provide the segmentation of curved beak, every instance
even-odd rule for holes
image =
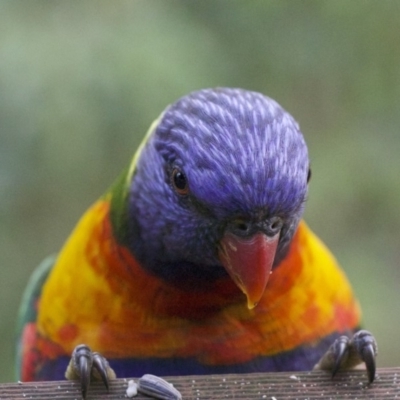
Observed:
[[[247,305],[250,310],[257,305],[263,294],[269,278],[274,260],[279,240],[279,232],[271,237],[262,232],[253,233],[250,237],[241,237],[227,230],[220,242],[218,254],[220,260],[232,279],[235,283],[247,297]]]

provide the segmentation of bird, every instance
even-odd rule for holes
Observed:
[[[67,369],[67,377],[80,380],[84,398],[92,377],[102,379],[106,384],[116,376],[127,377],[150,373],[158,376],[310,370],[314,368],[327,369],[334,375],[337,371],[365,362],[370,383],[375,377],[376,340],[369,331],[361,330],[361,310],[348,279],[329,250],[307,225],[303,218],[311,174],[307,145],[298,123],[282,106],[266,95],[245,89],[219,87],[193,91],[167,107],[150,127],[129,165],[111,187],[83,215],[58,255],[46,259],[32,275],[22,300],[19,317],[17,345],[17,375],[23,381],[63,379]]]

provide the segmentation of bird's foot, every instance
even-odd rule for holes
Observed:
[[[82,394],[82,398],[86,400],[87,391],[90,385],[91,379],[103,381],[108,391],[109,381],[115,379],[116,375],[114,371],[109,365],[107,359],[97,352],[92,352],[87,345],[82,344],[75,347],[72,354],[69,364],[65,373],[65,377],[69,380],[76,380],[80,382]],[[150,374],[146,374],[138,380],[137,389],[140,392],[156,399],[167,400],[182,400],[180,392],[169,383],[161,378]]]
[[[357,332],[350,338],[346,336],[342,336],[335,340],[326,353],[322,357],[319,362],[315,365],[314,369],[328,370],[332,372],[332,378],[340,370],[352,369],[361,363],[365,363],[369,382],[372,383],[375,376],[376,364],[375,360],[378,352],[376,340],[372,334],[364,329]]]
[[[116,378],[115,372],[113,370],[109,365],[108,361],[99,353],[90,351],[92,350],[86,345],[82,344],[75,347],[65,374],[66,379],[71,380],[77,380],[80,382],[83,399],[86,399],[87,390],[89,389],[91,379],[103,381],[108,391],[109,381]]]

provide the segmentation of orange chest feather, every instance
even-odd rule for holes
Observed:
[[[289,253],[283,263],[273,272],[261,302],[252,310],[247,309],[245,298],[230,280],[222,280],[206,291],[184,291],[170,286],[145,272],[126,249],[116,244],[111,233],[108,202],[100,200],[84,215],[64,247],[44,288],[39,309],[38,330],[69,353],[78,343],[86,343],[109,357],[148,357],[195,356],[208,363],[241,362],[258,355],[268,355],[291,349],[299,345],[312,342],[333,332],[354,328],[359,324],[360,312],[346,278],[327,249],[302,222],[294,239]]]

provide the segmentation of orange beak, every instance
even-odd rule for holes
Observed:
[[[219,251],[219,259],[235,283],[247,297],[247,305],[249,309],[254,308],[260,300],[265,290],[275,257],[277,247],[279,240],[279,233],[272,237],[268,237],[264,233],[258,232],[247,238],[240,237],[228,231],[223,237],[220,242]]]

